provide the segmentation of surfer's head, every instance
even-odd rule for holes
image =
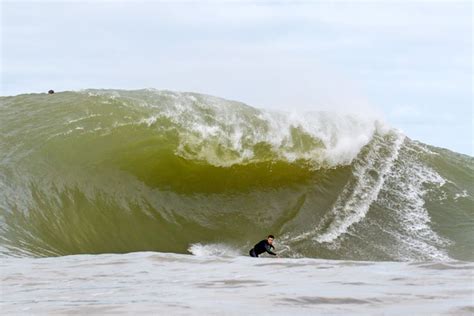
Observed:
[[[270,245],[273,243],[274,237],[273,235],[268,235],[267,240]]]

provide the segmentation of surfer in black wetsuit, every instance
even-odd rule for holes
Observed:
[[[274,237],[273,235],[269,235],[266,240],[263,240],[258,243],[249,251],[249,255],[252,257],[257,257],[261,254],[265,252],[266,252],[272,255],[276,256],[278,255],[271,250],[272,248],[274,249],[273,243]]]

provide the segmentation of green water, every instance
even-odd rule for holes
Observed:
[[[49,256],[91,253],[119,253],[148,250],[185,253],[192,243],[228,245],[245,253],[253,243],[269,233],[275,234],[285,256],[367,260],[474,260],[472,245],[474,241],[474,158],[416,142],[374,119],[323,112],[289,114],[265,111],[241,103],[199,94],[151,90],[88,90],[50,95],[36,94],[0,98],[0,240],[3,254],[9,256]]]

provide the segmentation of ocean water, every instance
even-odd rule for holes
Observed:
[[[31,94],[0,98],[0,243],[2,288],[1,309],[9,314],[157,312],[179,314],[354,313],[362,314],[473,314],[474,158],[417,142],[371,116],[324,112],[296,113],[274,112],[207,95],[149,90],[90,90],[53,94]],[[276,235],[276,248],[280,258],[244,258],[252,245],[270,233]]]
[[[455,261],[420,263],[394,262],[371,262],[342,260],[232,257],[224,256],[193,256],[180,254],[142,252],[126,254],[79,255],[61,257],[28,259],[9,258],[2,261],[3,278],[2,307],[3,314],[86,314],[101,315],[105,314],[204,315],[349,315],[470,315],[474,312],[472,286],[473,263]]]

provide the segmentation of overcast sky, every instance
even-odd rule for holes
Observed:
[[[393,126],[402,130],[411,138],[473,156],[473,73],[472,62],[473,8],[471,2],[407,1],[374,2],[310,1],[252,1],[187,1],[7,1],[1,0],[1,95],[15,95],[21,93],[99,88],[120,88],[127,89],[152,88],[200,92],[245,102],[253,106],[289,110],[296,108],[302,110],[332,109],[371,114],[378,112]]]

